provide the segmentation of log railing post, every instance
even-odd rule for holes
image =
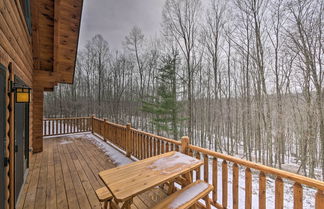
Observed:
[[[316,193],[315,200],[315,207],[316,209],[320,209],[324,208],[324,192],[320,190],[319,189]]]
[[[91,118],[91,131],[93,135],[94,132],[94,115],[92,115]]]
[[[104,140],[105,142],[106,140],[106,124],[107,120],[105,118],[103,124],[102,136]]]
[[[126,157],[130,157],[131,155],[131,125],[129,122],[126,126]]]
[[[183,136],[181,139],[181,152],[185,154],[188,154],[189,137],[187,136]]]

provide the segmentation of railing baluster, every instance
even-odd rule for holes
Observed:
[[[64,134],[64,125],[65,121],[63,120],[61,120],[61,125],[60,123],[61,127],[61,134]]]
[[[212,183],[214,188],[212,194],[212,198],[214,203],[217,203],[217,194],[218,178],[218,163],[217,158],[214,157],[213,159],[212,168],[213,166],[212,171]]]
[[[251,209],[252,207],[252,174],[250,168],[246,168],[245,173],[245,208],[247,209]]]
[[[281,178],[282,177],[277,177],[275,181],[275,209],[283,209],[283,201],[284,191],[283,182]]]
[[[164,146],[164,141],[161,141],[161,151],[163,155],[165,153]]]
[[[296,182],[295,182],[293,187],[294,197],[294,209],[303,209],[303,189],[301,185],[302,184],[300,184]]]
[[[152,137],[150,136],[146,137],[148,138],[148,157],[152,157],[152,148],[153,150],[152,141]]]
[[[161,140],[158,140],[157,145],[158,152],[157,152],[159,156],[161,153]]]
[[[265,173],[261,171],[259,175],[259,209],[266,209],[266,178]]]
[[[204,181],[208,183],[209,173],[208,157],[208,155],[206,154],[204,154]]]
[[[48,135],[50,136],[51,135],[50,128],[50,121],[48,119],[47,123]]]
[[[54,120],[51,120],[52,124],[51,122],[52,134],[53,135],[55,135],[55,133],[54,130],[55,132],[54,127],[55,127],[54,124]]]
[[[144,135],[145,143],[145,159],[149,157],[149,143],[148,136],[146,135]]]
[[[228,168],[227,161],[225,160],[223,160],[222,165],[222,204],[223,208],[227,208],[228,202]]]
[[[141,152],[140,156],[141,154],[140,159],[144,159],[144,147],[143,149],[144,145],[144,142],[142,134],[139,134],[140,144],[140,154]]]
[[[154,151],[153,156],[156,156],[157,154],[157,140],[154,136],[153,140],[154,144],[153,148],[154,146]]]
[[[151,158],[154,154],[153,145],[153,140],[155,140],[151,137],[149,137],[150,147],[150,156]]]
[[[200,176],[201,172],[201,166],[197,168],[196,173],[196,180],[200,180],[201,178],[200,179],[201,174]],[[200,154],[199,152],[196,152],[196,157],[199,161],[201,159]]]
[[[233,199],[233,209],[238,209],[238,204],[239,204],[238,202],[239,198],[238,194],[239,195],[238,191],[239,185],[239,168],[237,164],[235,162],[233,165],[233,181],[232,185]]]
[[[166,147],[165,146],[166,152],[169,152],[169,143],[167,141],[165,145]]]

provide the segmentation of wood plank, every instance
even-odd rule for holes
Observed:
[[[66,161],[71,174],[72,180],[77,198],[79,205],[81,209],[86,209],[91,207],[84,189],[81,183],[78,173],[72,160],[69,152],[68,145],[70,144],[62,144],[61,147],[65,156]],[[69,140],[65,138],[66,141],[72,141],[72,145],[73,144],[73,140]]]
[[[183,209],[188,208],[196,203],[202,198],[208,195],[208,194],[211,190],[212,192],[213,186],[206,183],[200,180],[193,183],[186,187],[181,190],[178,191],[167,197],[166,199],[159,203],[154,207],[151,209],[163,209],[174,208]],[[189,193],[194,193],[193,197],[184,201],[183,198],[184,194],[189,191],[191,192]],[[180,201],[183,204],[179,204]]]
[[[55,178],[55,183],[57,203],[57,208],[61,209],[67,209],[68,207],[67,194],[66,196],[65,184],[63,176],[62,168],[61,164],[61,160],[58,152],[57,145],[58,147],[57,142],[59,140],[55,140],[56,143],[53,146],[53,158],[54,162]]]
[[[73,183],[72,176],[69,169],[65,156],[60,144],[58,144],[57,148],[60,156],[62,168],[63,175],[65,188],[68,201],[69,209],[80,209],[80,207],[78,201],[77,196]]]
[[[46,207],[46,198],[47,190],[46,192],[47,184],[47,178],[48,172],[47,174],[48,168],[48,150],[46,149],[45,148],[42,154],[42,162],[40,166],[40,172],[39,176],[37,189],[36,196],[35,207],[33,208],[38,209],[42,209]]]
[[[24,207],[26,209],[33,209],[35,205],[37,189],[38,181],[41,168],[40,170],[40,168],[43,158],[42,153],[38,153],[36,157],[36,161],[35,166],[31,174],[32,175],[31,180],[29,187],[28,192],[26,196]]]
[[[36,155],[32,155],[29,162],[29,168],[30,172],[26,179],[25,183],[21,192],[21,195],[20,200],[17,205],[17,209],[22,209],[24,206],[25,201],[29,188],[29,187],[31,183],[32,177],[33,175],[30,173],[33,171],[36,161]]]
[[[46,149],[48,150],[48,170],[47,181],[46,200],[46,209],[56,209],[57,207],[56,187],[55,180],[55,174],[54,157],[53,144],[54,144],[53,140],[44,140],[45,148]]]
[[[138,194],[156,186],[164,183],[179,176],[179,175],[187,173],[193,170],[202,165],[203,162],[191,157],[178,152],[170,152],[165,154],[129,164],[128,165],[122,166],[105,171],[99,173],[99,175],[104,182],[108,187],[116,199],[120,201],[123,201]],[[176,161],[177,163],[171,165],[167,162],[172,162],[180,157],[181,161]],[[162,170],[154,170],[159,166],[167,166],[162,168]],[[155,165],[152,163],[158,163]],[[129,175],[125,176],[125,173]],[[124,177],[121,177],[122,174]]]
[[[38,208],[46,202],[44,208],[48,209],[57,208],[67,209],[74,206],[70,204],[68,191],[72,182],[73,189],[76,195],[78,205],[82,204],[80,197],[84,198],[84,201],[90,203],[83,205],[83,208],[89,208],[100,209],[101,205],[95,194],[95,190],[103,186],[103,184],[97,175],[99,171],[98,168],[105,169],[112,168],[114,165],[100,149],[83,137],[79,137],[65,139],[64,137],[60,137],[44,139],[44,152],[32,155],[30,171],[22,193],[22,199],[18,202],[19,209],[30,208]],[[132,209],[143,209],[150,208],[158,202],[165,198],[166,194],[160,189],[154,188],[134,198]],[[38,203],[36,196],[41,197],[40,192],[46,190],[44,193],[45,198]],[[73,175],[76,179],[74,180],[66,178],[66,168],[71,178]],[[67,144],[60,144],[62,140],[74,142]],[[75,190],[79,190],[85,191],[81,195]],[[96,160],[104,162],[99,164]],[[89,167],[92,164],[98,165]],[[47,174],[45,174],[44,170],[47,170]],[[43,155],[47,155],[44,159]],[[34,196],[33,199],[29,197]]]

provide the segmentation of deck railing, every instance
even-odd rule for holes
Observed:
[[[88,132],[92,130],[92,118],[90,117],[79,117],[77,118],[51,118],[43,119],[43,135],[46,136],[52,136],[66,134],[71,134],[75,133]]]
[[[143,159],[175,150],[184,152],[189,155],[204,160],[204,165],[192,173],[194,180],[203,179],[213,185],[214,189],[210,198],[210,203],[217,208],[222,209],[229,208],[229,203],[231,203],[231,208],[235,209],[244,208],[248,209],[255,208],[263,209],[270,208],[267,204],[267,185],[272,183],[274,187],[274,209],[281,209],[285,207],[284,197],[285,193],[284,186],[286,181],[291,181],[293,184],[292,204],[294,209],[303,209],[303,192],[305,187],[309,187],[316,190],[314,199],[309,201],[313,201],[316,209],[324,209],[324,182],[259,164],[216,152],[196,146],[190,144],[188,137],[184,137],[179,141],[159,136],[132,128],[130,124],[126,125],[121,125],[110,122],[93,117],[85,121],[91,121],[91,129],[93,133],[101,136],[103,140],[108,141],[126,152],[126,156],[133,156],[139,159]],[[258,208],[252,200],[253,192],[258,192]],[[257,175],[257,187],[252,188],[254,183],[252,179]],[[240,184],[244,184],[244,195],[240,191]],[[243,183],[240,177],[240,172],[244,173]],[[244,196],[244,201],[240,202],[239,196]],[[275,181],[268,181],[271,176]],[[87,128],[89,129],[89,122]]]

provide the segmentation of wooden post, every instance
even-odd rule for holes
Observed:
[[[183,136],[181,139],[181,152],[185,154],[189,153],[188,152],[188,148],[189,142],[190,141],[188,136]]]
[[[131,129],[130,131],[131,127],[131,125],[129,122],[126,126],[126,157],[130,157],[131,155]]]
[[[93,135],[94,131],[94,115],[92,115],[91,118],[91,132]]]
[[[320,190],[319,189],[316,193],[315,202],[315,207],[316,209],[320,209],[324,208],[324,192]]]
[[[103,140],[106,141],[106,119],[104,119],[103,125],[103,129],[101,133],[102,133]]]

